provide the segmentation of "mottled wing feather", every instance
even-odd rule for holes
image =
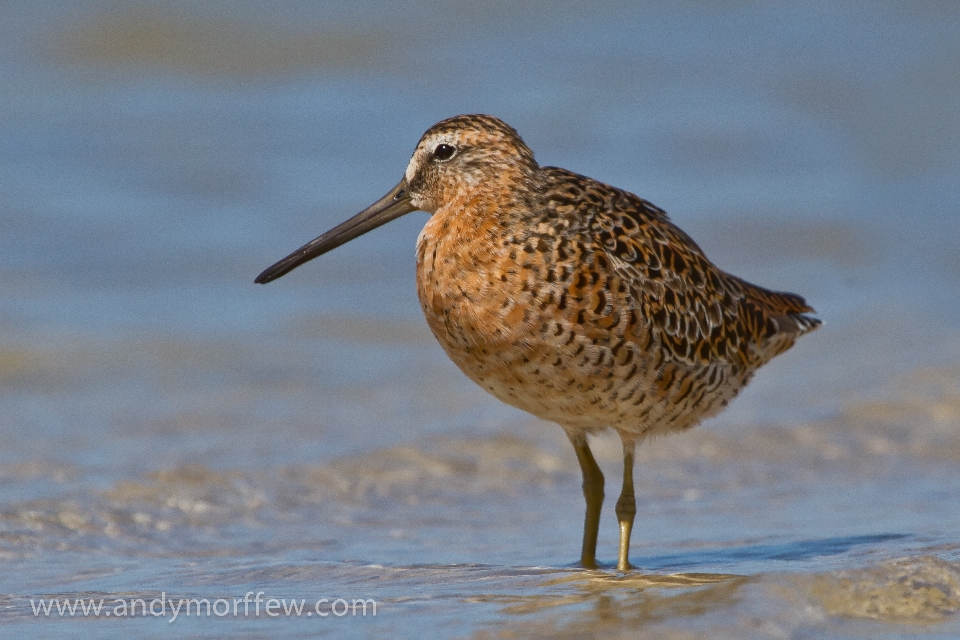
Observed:
[[[737,281],[743,289],[746,296],[756,305],[772,320],[778,324],[779,333],[794,334],[794,338],[817,328],[822,324],[820,320],[810,314],[814,313],[814,309],[808,305],[803,297],[792,293],[769,290],[750,283],[730,274],[725,274],[728,279]]]
[[[650,333],[650,338],[667,352],[672,360],[692,365],[724,361],[738,367],[752,368],[790,347],[800,335],[819,326],[820,321],[806,314],[813,311],[800,296],[767,290],[724,272],[711,263],[693,240],[671,222],[664,211],[633,194],[562,169],[548,167],[543,170],[554,188],[546,190],[555,195],[549,208],[567,212],[572,227],[583,240],[585,257],[595,268],[601,254],[629,293],[629,302]]]

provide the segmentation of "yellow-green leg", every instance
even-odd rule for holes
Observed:
[[[615,509],[619,525],[619,549],[617,571],[628,571],[631,567],[628,559],[630,539],[636,511],[636,505],[634,491],[633,474],[635,442],[624,440],[623,445],[624,465],[622,490]]]
[[[585,434],[567,434],[574,448],[582,472],[583,482],[582,486],[586,505],[581,563],[586,568],[593,569],[597,567],[595,558],[600,516],[604,495],[604,477],[589,448]]]

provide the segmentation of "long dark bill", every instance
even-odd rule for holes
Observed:
[[[291,254],[266,269],[255,279],[255,283],[264,284],[273,281],[312,259],[340,246],[365,233],[417,209],[410,201],[405,177],[383,197],[353,217],[306,244]]]

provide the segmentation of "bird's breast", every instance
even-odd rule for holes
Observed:
[[[417,283],[419,299],[429,326],[446,351],[459,365],[462,359],[481,356],[493,349],[500,349],[513,342],[517,334],[524,330],[525,316],[529,316],[522,304],[522,292],[513,287],[517,267],[510,257],[511,249],[502,237],[493,216],[444,214],[443,210],[430,218],[419,236],[417,246]]]

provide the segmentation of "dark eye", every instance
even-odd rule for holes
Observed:
[[[456,148],[451,145],[445,144],[439,144],[435,149],[433,153],[434,159],[441,161],[450,159],[456,153]]]

